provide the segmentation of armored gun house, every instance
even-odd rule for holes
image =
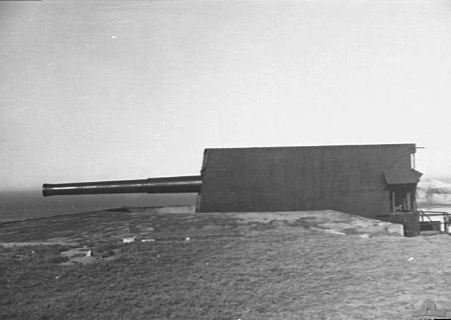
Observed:
[[[205,149],[202,173],[202,186],[197,205],[197,212],[291,211],[331,209],[348,213],[385,220],[397,213],[410,213],[416,210],[415,194],[417,184],[422,174],[413,168],[413,159],[416,149],[415,144],[389,144],[383,145],[316,146],[312,147],[231,148],[225,149]]]

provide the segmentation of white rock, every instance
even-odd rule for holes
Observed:
[[[134,242],[136,238],[135,237],[132,237],[128,238],[123,238],[122,241],[124,243],[130,243]]]

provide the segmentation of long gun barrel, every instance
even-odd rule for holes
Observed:
[[[43,196],[64,195],[97,194],[135,193],[200,193],[202,182],[202,176],[182,176],[180,177],[171,177],[155,178],[135,180],[105,181],[56,184],[43,184]]]

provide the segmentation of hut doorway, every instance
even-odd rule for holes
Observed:
[[[390,194],[391,209],[392,213],[401,212],[412,212],[416,210],[415,205],[415,185],[411,184],[395,184],[389,186]]]

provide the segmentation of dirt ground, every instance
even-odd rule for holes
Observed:
[[[445,234],[410,238],[389,236],[366,237],[321,232],[296,219],[255,221],[251,219],[238,219],[228,215],[215,214],[195,216],[191,214],[149,214],[115,210],[6,223],[0,225],[0,242],[42,242],[34,245],[0,247],[0,319],[256,319],[413,319],[411,313],[419,308],[425,299],[431,298],[440,309],[451,309],[450,286],[451,265],[450,238]],[[62,253],[79,248],[83,254],[88,251],[94,252],[89,263],[67,264],[68,258]],[[135,241],[125,244],[122,240],[127,237],[135,237]],[[53,245],[41,245],[49,241]]]

